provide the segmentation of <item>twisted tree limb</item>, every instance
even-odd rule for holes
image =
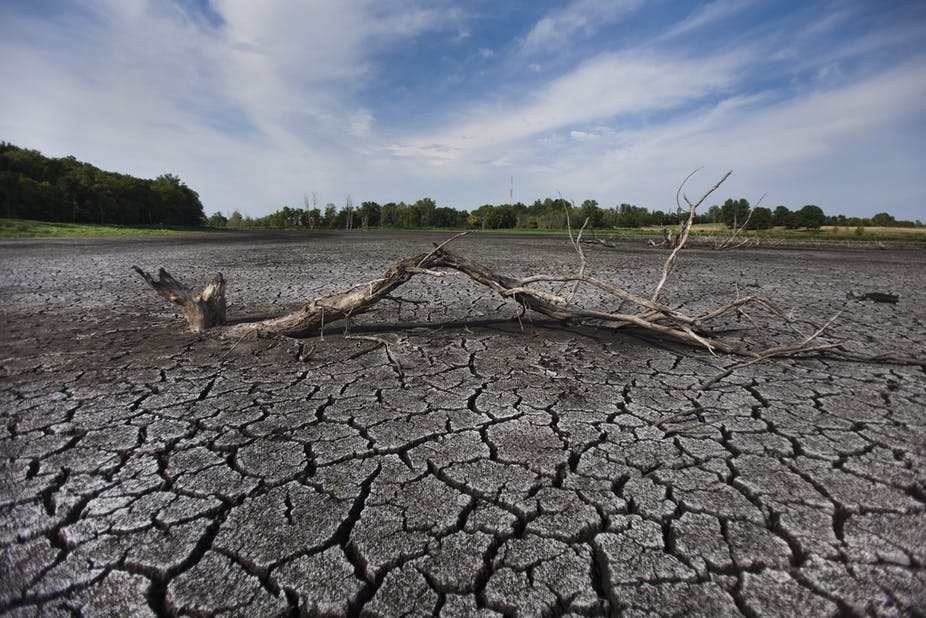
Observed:
[[[270,333],[294,337],[305,337],[318,332],[325,325],[365,313],[382,300],[392,298],[392,292],[418,274],[457,272],[530,310],[558,320],[587,320],[609,325],[614,328],[634,327],[663,338],[703,348],[714,354],[723,353],[748,359],[733,369],[775,357],[792,356],[825,350],[834,351],[839,358],[858,360],[863,358],[843,349],[841,341],[819,342],[820,338],[838,315],[808,336],[796,328],[795,322],[768,299],[755,295],[740,297],[706,313],[692,316],[613,286],[588,275],[534,275],[518,278],[498,274],[478,263],[438,246],[429,252],[401,260],[388,269],[381,278],[354,287],[346,291],[317,298],[290,314],[266,320],[242,323],[223,327],[225,313],[213,310],[214,303],[224,308],[224,298],[215,297],[219,277],[213,280],[202,294],[194,296],[192,290],[180,284],[162,269],[157,282],[141,269],[135,268],[157,292],[178,306],[192,330],[201,330],[216,327],[229,336],[240,338],[252,332]],[[757,328],[763,342],[758,345],[722,339],[711,331],[709,323],[730,312],[742,311],[744,306],[751,306],[780,321],[794,332],[796,340],[768,345],[766,332]],[[542,282],[586,284],[637,308],[637,312],[616,312],[577,306],[575,302],[530,286]],[[879,355],[877,360],[906,362],[910,360],[890,355]],[[728,376],[732,369],[717,378]]]
[[[664,264],[659,282],[650,298],[629,292],[586,274],[586,258],[580,247],[581,237],[569,239],[580,257],[581,269],[577,274],[535,274],[520,278],[499,274],[480,264],[448,250],[447,244],[465,234],[459,234],[424,253],[401,260],[390,267],[380,278],[352,287],[345,291],[316,298],[295,311],[281,317],[226,326],[225,280],[220,273],[198,295],[160,268],[157,280],[138,267],[133,267],[158,294],[177,306],[191,329],[198,331],[213,329],[240,339],[252,332],[304,337],[323,331],[325,325],[365,313],[382,300],[395,300],[394,291],[417,275],[442,276],[456,272],[517,303],[521,310],[530,310],[555,319],[590,321],[616,328],[634,328],[658,337],[705,349],[711,353],[733,355],[742,359],[706,382],[703,387],[708,387],[737,369],[776,357],[796,357],[824,353],[840,359],[924,365],[926,361],[885,354],[866,357],[843,348],[844,341],[824,339],[824,334],[839,314],[808,334],[800,330],[798,321],[787,315],[770,300],[756,295],[741,296],[701,315],[688,315],[659,301],[659,296],[668,278],[677,255],[688,238],[696,208],[729,176],[729,172],[695,203],[689,202],[689,216],[679,231],[680,241]],[[712,322],[731,312],[746,317],[759,336],[755,339],[722,337],[712,330]],[[632,309],[620,311],[582,307],[575,302],[575,291],[581,285],[592,287],[618,301],[619,308],[628,303]],[[785,334],[778,333],[776,341],[758,321],[755,310],[785,327]],[[534,287],[545,283],[576,284],[568,298]]]

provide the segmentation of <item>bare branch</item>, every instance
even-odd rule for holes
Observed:
[[[424,262],[434,254],[444,248],[445,246],[454,241],[475,231],[476,230],[468,230],[457,234],[445,241],[438,245],[435,245],[434,249],[423,257],[417,265],[420,268]]]
[[[766,197],[768,193],[764,193],[760,198],[750,209],[746,218],[739,226],[734,220],[734,225],[732,234],[721,241],[715,240],[714,245],[714,250],[725,250],[738,248],[750,243],[750,239],[745,238],[736,244],[734,242],[739,234],[747,229],[753,215],[755,211]],[[759,239],[755,239],[757,245]]]
[[[652,301],[655,302],[667,279],[676,256],[686,243],[693,223],[697,207],[711,194],[718,189],[723,182],[733,173],[731,169],[710,189],[693,205],[686,196],[685,199],[690,205],[689,216],[679,235],[676,246],[664,264],[661,277],[652,297]],[[693,171],[685,181],[685,182],[695,173]],[[681,192],[681,186],[678,191]]]
[[[580,258],[580,262],[579,277],[584,276],[587,266],[587,260],[581,245],[583,232],[591,219],[587,217],[579,231],[577,237],[573,243],[574,247]],[[579,282],[577,281],[574,286],[569,298],[566,304],[569,304],[574,298],[579,286]]]
[[[503,275],[446,249],[446,245],[470,232],[455,235],[425,253],[398,261],[377,279],[315,299],[290,314],[266,320],[221,327],[225,320],[225,279],[218,273],[198,295],[161,268],[156,279],[138,267],[132,267],[156,293],[178,307],[192,330],[214,329],[238,339],[226,356],[251,332],[301,337],[317,332],[323,337],[325,324],[344,320],[346,337],[367,340],[383,345],[397,373],[404,380],[404,371],[384,338],[347,334],[352,317],[367,312],[382,300],[421,303],[397,297],[393,292],[418,274],[439,277],[461,274],[518,304],[517,320],[528,310],[559,320],[585,320],[615,328],[634,328],[652,336],[707,350],[711,355],[725,354],[742,358],[702,384],[706,389],[738,369],[777,357],[799,358],[811,354],[825,354],[839,359],[926,365],[926,361],[885,354],[865,356],[843,348],[845,342],[824,336],[841,314],[837,313],[820,327],[794,317],[794,311],[786,313],[769,299],[753,294],[738,297],[701,315],[689,315],[658,300],[680,250],[687,242],[698,206],[732,174],[728,172],[694,204],[682,192],[684,182],[675,196],[689,204],[689,214],[662,269],[661,277],[650,299],[587,275],[587,259],[581,245],[588,218],[574,237],[568,207],[565,211],[570,241],[580,260],[578,273],[562,274],[534,274],[519,278]],[[617,307],[584,307],[575,300],[580,286],[597,290],[597,294],[617,302]],[[728,313],[748,319],[753,329],[737,328],[734,336],[713,326]],[[575,284],[569,296],[548,292],[535,284]],[[785,326],[772,329],[763,327],[763,320]],[[800,325],[811,325],[809,333]]]

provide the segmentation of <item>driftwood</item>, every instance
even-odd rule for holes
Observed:
[[[734,355],[743,359],[704,384],[709,386],[738,368],[777,357],[795,357],[823,353],[841,359],[920,364],[924,362],[892,355],[862,356],[847,350],[843,341],[827,339],[823,336],[839,314],[820,327],[809,326],[792,318],[768,299],[757,295],[740,296],[704,314],[688,315],[658,301],[678,254],[688,238],[696,208],[729,176],[729,172],[695,203],[688,201],[689,215],[678,234],[679,242],[665,262],[652,296],[645,297],[611,285],[585,273],[587,262],[581,246],[583,228],[574,239],[570,227],[570,240],[580,259],[580,271],[569,274],[537,274],[524,277],[516,277],[499,274],[446,248],[448,243],[468,233],[459,234],[425,253],[396,262],[379,278],[338,293],[316,298],[296,311],[280,317],[225,326],[225,281],[220,273],[198,295],[161,269],[157,280],[138,267],[133,267],[155,292],[177,306],[193,331],[216,329],[225,334],[242,338],[251,333],[267,333],[296,337],[305,337],[323,331],[326,324],[349,319],[373,309],[381,300],[395,298],[392,293],[416,275],[443,277],[458,272],[528,310],[559,320],[589,321],[615,328],[634,328],[658,337],[706,349],[712,354]],[[712,324],[727,314],[745,318],[753,327],[756,336],[751,339],[725,337],[712,331]],[[628,306],[632,309],[616,311],[576,305],[574,297],[579,285],[594,288],[616,301],[619,309]],[[550,291],[555,283],[574,286],[569,297]],[[780,325],[776,330],[778,341],[772,341],[769,327],[760,325],[771,321]],[[754,314],[764,316],[761,322]]]
[[[137,266],[132,266],[133,270],[140,274],[144,279],[158,294],[177,306],[179,310],[186,320],[190,329],[194,331],[202,331],[225,323],[226,314],[225,281],[222,273],[218,273],[205,287],[201,293],[195,294],[193,290],[181,284],[162,268],[158,270],[158,281]]]

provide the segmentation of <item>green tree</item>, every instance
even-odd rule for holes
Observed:
[[[588,199],[583,202],[581,207],[582,215],[582,221],[588,220],[588,226],[591,228],[601,227],[604,213],[599,207],[597,201],[592,199]]]
[[[432,214],[432,225],[436,227],[448,228],[465,227],[468,214],[449,207],[437,207]]]
[[[891,227],[897,224],[895,217],[885,212],[881,212],[874,215],[871,219],[873,225],[881,227]]]
[[[404,201],[400,201],[396,207],[396,212],[397,226],[401,228],[413,228],[418,226],[418,221],[417,212],[413,205],[406,204]]]
[[[517,225],[517,214],[513,206],[509,204],[504,204],[495,207],[492,212],[489,222],[489,226],[494,229],[513,228]]]
[[[412,217],[414,227],[428,227],[433,225],[432,220],[433,214],[437,206],[435,201],[429,197],[425,197],[420,199],[412,205],[411,209],[414,214]]]
[[[361,226],[365,228],[368,227],[379,227],[382,207],[378,203],[370,201],[364,201],[361,205],[359,213],[361,220]]]
[[[316,207],[309,210],[305,211],[304,225],[310,229],[314,229],[319,225],[322,218],[320,210]]]
[[[233,212],[227,220],[226,225],[228,228],[235,229],[241,229],[244,225],[244,220],[241,213],[238,210],[234,210]]]
[[[223,228],[227,226],[228,220],[220,211],[216,211],[216,212],[209,216],[207,220],[207,225],[210,227],[219,228]]]
[[[772,226],[773,212],[768,208],[759,206],[753,209],[752,215],[749,221],[748,228],[754,230],[768,229]]]
[[[478,225],[485,229],[492,229],[513,228],[517,223],[517,215],[512,205],[506,204],[496,206],[491,204],[484,204],[477,209],[474,213],[478,221]]]
[[[814,229],[818,229],[822,226],[825,219],[825,214],[817,205],[806,205],[797,212],[797,222],[799,226]]]
[[[727,199],[721,208],[721,214],[722,222],[729,228],[739,227],[743,224],[748,216],[750,208],[748,200],[742,198],[737,200],[731,199]]]
[[[380,212],[380,220],[382,226],[395,227],[399,225],[398,205],[393,202],[382,205]]]
[[[772,225],[777,226],[784,227],[788,225],[791,212],[785,205],[777,205],[773,212],[772,219]]]
[[[177,176],[170,174],[163,174],[154,180],[152,188],[159,197],[161,204],[160,215],[160,223],[168,225],[177,225],[192,226],[201,225],[205,220],[202,206],[198,194],[187,187]]]
[[[326,227],[330,228],[334,228],[337,224],[337,206],[333,203],[326,203],[324,214],[324,223]]]
[[[649,212],[645,207],[641,207],[625,203],[621,203],[617,208],[616,227],[637,228],[647,225],[649,220]]]
[[[0,145],[0,215],[55,221],[131,224],[147,224],[200,225],[206,222],[199,196],[176,176],[167,174],[151,180],[105,171],[79,161],[75,157],[49,158],[34,150],[26,150],[2,141]]]

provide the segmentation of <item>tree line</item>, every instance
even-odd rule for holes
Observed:
[[[381,204],[366,200],[356,207],[351,197],[347,197],[342,208],[330,202],[320,208],[314,195],[311,200],[305,195],[304,208],[284,207],[264,217],[254,218],[243,216],[237,210],[227,217],[218,211],[208,218],[207,226],[236,229],[267,228],[298,229],[447,228],[562,230],[570,226],[578,228],[587,220],[590,229],[629,228],[678,225],[686,212],[653,210],[625,203],[609,208],[601,208],[596,200],[586,200],[579,206],[562,198],[537,199],[529,206],[520,202],[512,204],[485,204],[470,212],[447,207],[438,207],[433,199],[426,197],[412,203],[405,202]],[[773,209],[761,206],[751,207],[748,200],[730,198],[721,205],[713,205],[704,213],[696,216],[695,224],[723,224],[730,228],[745,226],[748,230],[759,230],[773,227],[818,229],[824,226],[862,227],[867,226],[900,227],[922,227],[922,222],[899,221],[886,212],[879,213],[870,218],[848,217],[841,215],[828,216],[817,205],[807,205],[793,211],[781,204]]]
[[[380,227],[407,229],[422,228],[460,228],[470,225],[470,213],[447,207],[438,207],[434,200],[426,197],[410,204],[404,202],[381,204],[366,200],[356,207],[349,195],[346,199],[343,208],[329,202],[321,208],[314,197],[311,206],[306,195],[304,208],[292,208],[286,206],[264,217],[255,218],[244,216],[236,210],[226,217],[220,211],[212,214],[207,220],[208,226],[235,229],[268,228],[345,229]]]
[[[432,198],[426,197],[412,203],[405,202],[381,204],[366,200],[356,207],[349,195],[341,207],[329,202],[323,208],[305,198],[305,208],[293,208],[286,206],[264,217],[254,218],[243,216],[237,210],[227,217],[218,211],[208,218],[206,225],[236,229],[259,228],[349,229],[375,227],[396,228],[455,228],[563,230],[569,226],[580,227],[587,217],[590,228],[635,227],[673,225],[679,223],[679,214],[674,212],[650,211],[645,208],[624,203],[612,208],[600,208],[596,200],[585,200],[580,207],[562,198],[537,200],[529,206],[520,202],[512,204],[485,204],[472,211],[459,210],[449,207],[439,207]]]
[[[34,150],[23,149],[7,142],[0,142],[0,216],[56,222],[131,225],[199,226],[205,223],[204,211],[198,195],[175,175],[164,174],[152,180],[102,170],[73,157],[49,158]]]
[[[783,205],[776,206],[774,210],[760,206],[751,207],[747,199],[727,199],[722,206],[716,205],[709,208],[706,214],[698,218],[700,223],[723,223],[728,229],[745,225],[745,229],[755,230],[768,229],[772,227],[819,229],[823,226],[863,227],[867,226],[886,227],[923,227],[922,221],[898,220],[887,212],[880,212],[870,218],[850,217],[843,215],[826,215],[822,209],[815,205],[806,205],[793,212]]]
[[[198,194],[173,174],[164,174],[152,180],[106,171],[72,157],[48,158],[37,152],[0,141],[0,216],[58,222],[134,225],[202,226],[235,229],[264,228],[294,229],[447,228],[564,230],[568,225],[578,229],[587,219],[590,229],[629,228],[676,225],[688,214],[674,209],[664,212],[626,203],[604,208],[590,198],[577,205],[560,197],[535,200],[532,204],[483,204],[471,212],[439,205],[427,196],[411,203],[363,201],[357,206],[349,194],[341,207],[331,202],[321,206],[315,194],[304,196],[302,207],[285,206],[268,215],[254,219],[235,210],[228,217],[217,211],[206,219]],[[729,199],[696,216],[695,223],[724,224],[732,229],[746,223],[746,230],[776,227],[817,229],[825,225],[853,227],[875,226],[894,227],[922,227],[922,222],[899,221],[885,211],[868,218],[826,215],[820,207],[810,204],[793,211],[782,204],[772,209],[758,205],[751,207],[747,199]]]
[[[304,208],[293,208],[286,206],[264,217],[254,218],[243,216],[236,210],[227,217],[218,211],[208,218],[206,225],[236,229],[267,228],[348,229],[378,227],[406,229],[423,228],[449,228],[562,230],[570,226],[580,227],[587,217],[591,228],[622,227],[635,227],[678,224],[679,215],[626,204],[607,209],[601,208],[595,200],[585,200],[580,207],[562,198],[538,199],[529,206],[520,202],[512,204],[485,204],[472,211],[459,210],[449,207],[439,207],[432,198],[426,197],[411,203],[402,202],[381,204],[366,200],[356,207],[349,195],[343,207],[339,207],[331,202],[320,208],[314,195],[311,202],[306,195]]]

